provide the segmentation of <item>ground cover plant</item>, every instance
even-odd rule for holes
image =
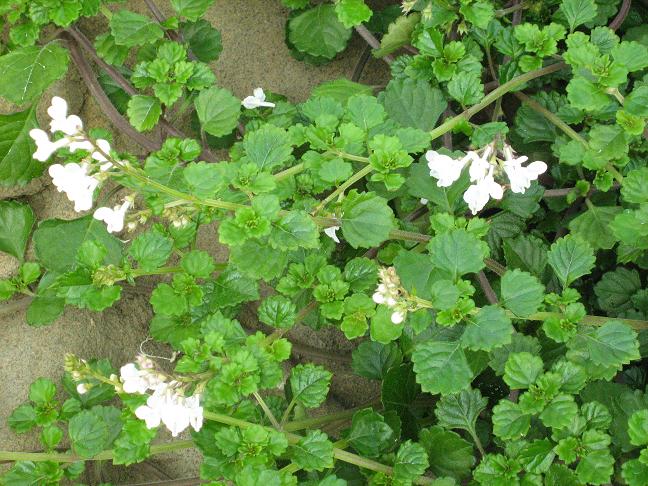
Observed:
[[[31,207],[18,200],[0,201],[0,249],[22,261],[17,275],[0,282],[0,299],[29,294],[28,324],[48,326],[70,306],[102,312],[143,277],[160,276],[151,296],[150,337],[168,345],[173,355],[166,360],[134,351],[130,364],[67,355],[62,383],[40,378],[8,420],[15,433],[39,431],[42,452],[0,451],[0,462],[12,463],[0,480],[5,485],[81,483],[86,462],[104,460],[130,466],[159,453],[196,447],[204,455],[199,477],[208,484],[267,485],[553,485],[648,484],[648,406],[646,356],[648,352],[648,141],[648,11],[642,2],[605,0],[525,1],[453,0],[405,0],[374,11],[362,0],[287,0],[286,41],[295,58],[317,65],[335,58],[356,31],[368,44],[353,77],[320,84],[305,103],[290,103],[290,93],[265,93],[261,86],[242,101],[219,84],[209,63],[221,54],[220,33],[203,18],[211,0],[169,0],[173,16],[164,16],[154,1],[146,1],[148,12],[130,11],[127,4],[97,0],[0,1],[3,31],[0,96],[19,107],[15,113],[0,116],[0,183],[19,186],[46,172],[80,218],[36,221]],[[285,334],[295,326],[334,327],[356,346],[350,358],[353,373],[379,384],[380,394],[353,410],[313,415],[326,401],[333,375],[324,364],[289,364],[292,344]],[[74,68],[114,128],[148,152],[140,158],[117,147],[107,127],[90,126],[70,110],[66,100],[46,88]],[[199,227],[217,223],[217,244],[229,248],[228,259],[220,262],[195,246]],[[391,79],[385,87],[357,83],[371,54],[389,64]],[[106,30],[90,38],[83,28],[84,17],[102,17]],[[252,311],[264,332],[251,330],[239,321],[241,310]],[[31,239],[34,257],[25,257]]]

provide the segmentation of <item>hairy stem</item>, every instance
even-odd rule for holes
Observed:
[[[520,100],[527,105],[533,110],[542,115],[548,120],[572,139],[586,146],[588,145],[587,141],[554,113],[544,107],[532,98],[521,92],[514,92],[513,94]]]

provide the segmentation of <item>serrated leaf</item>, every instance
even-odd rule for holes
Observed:
[[[372,458],[377,457],[390,445],[389,441],[395,433],[385,420],[384,417],[370,409],[364,409],[356,412],[353,417],[348,439],[354,449],[361,455]]]
[[[577,237],[569,235],[560,239],[552,244],[550,251],[548,253],[548,262],[565,288],[571,284],[571,283],[580,277],[589,273],[594,265],[595,259],[593,251],[589,244]]]
[[[36,104],[24,111],[6,115],[0,115],[0,185],[10,186],[15,185],[23,185],[43,172],[44,164],[32,158],[35,149],[35,145],[28,132],[37,127],[36,112]]]
[[[544,298],[544,286],[540,283],[538,279],[530,274],[517,269],[512,270],[508,270],[501,279],[501,287],[502,305],[512,311],[516,316],[523,317],[527,317],[537,311],[542,303]]]
[[[388,370],[393,367],[399,365],[402,361],[402,354],[397,344],[393,343],[389,343],[385,345],[372,341],[365,341],[358,346],[352,353],[352,368],[355,373],[366,378],[377,380],[383,380]]]
[[[380,44],[380,48],[373,51],[374,57],[383,57],[395,51],[405,45],[411,43],[411,37],[415,27],[419,22],[420,18],[420,14],[416,12],[406,16],[401,16],[389,25],[387,33],[382,38]]]
[[[602,278],[594,287],[594,291],[600,308],[615,315],[626,310],[633,308],[632,298],[634,294],[642,288],[640,277],[638,272],[632,268],[632,270],[622,267],[618,267],[614,271],[603,274]]]
[[[22,262],[26,247],[35,220],[33,211],[29,205],[19,203],[15,201],[0,201],[0,250],[14,256]]]
[[[84,410],[70,419],[68,431],[73,448],[77,454],[83,458],[91,458],[103,450],[109,433],[107,424],[102,418],[88,410]]]
[[[301,52],[313,56],[332,60],[337,54],[345,49],[352,32],[339,20],[333,5],[327,4],[321,4],[302,13],[290,19],[288,23],[288,38],[291,44]]]
[[[432,262],[434,266],[449,273],[454,280],[468,273],[476,273],[485,267],[484,260],[489,254],[487,245],[476,237],[463,229],[455,229],[436,236],[428,243],[428,248]]]
[[[610,320],[593,332],[582,335],[590,359],[596,364],[607,367],[615,367],[620,369],[622,365],[629,363],[640,358],[638,342],[636,332],[625,324],[619,321]]]
[[[430,83],[422,79],[416,80],[409,78],[395,79],[389,82],[385,91],[381,93],[379,99],[390,118],[404,127],[411,127],[420,129],[428,132],[434,128],[439,117],[447,107],[447,103],[441,91],[437,88],[431,87]]]
[[[312,364],[301,364],[294,367],[291,372],[290,384],[293,399],[302,405],[307,408],[315,408],[322,404],[328,394],[332,373],[321,366],[317,366]]]
[[[418,477],[423,475],[429,464],[427,453],[421,445],[409,440],[401,444],[396,454],[393,469],[393,476],[396,481],[412,481]]]
[[[171,0],[171,4],[173,8],[178,14],[178,15],[186,18],[191,21],[196,21],[202,17],[206,10],[210,7],[214,0]]]
[[[466,319],[467,325],[461,339],[462,346],[474,350],[480,350],[489,351],[493,349],[510,343],[512,335],[514,331],[510,318],[506,315],[505,311],[498,306],[494,305],[490,305],[481,308],[475,316],[471,316]]]
[[[69,59],[67,50],[60,46],[58,42],[51,42],[43,46],[33,46],[16,49],[0,57],[0,70],[3,74],[4,83],[0,84],[0,96],[18,105],[22,105],[34,100],[42,94],[52,82],[62,77],[67,71]]]
[[[560,10],[565,17],[569,25],[571,31],[573,31],[580,25],[585,24],[594,19],[597,14],[597,5],[594,0],[564,0],[560,5]]]
[[[527,352],[520,352],[510,354],[506,362],[504,373],[504,380],[511,389],[523,389],[527,388],[534,383],[543,370],[543,363],[542,359]]]
[[[339,19],[346,28],[351,28],[368,21],[372,15],[372,10],[365,4],[364,0],[337,0],[335,7],[335,11]]]
[[[291,447],[291,457],[294,463],[306,471],[321,471],[333,467],[333,445],[326,434],[318,430],[314,430],[309,432],[304,438],[300,439],[298,443]]]
[[[299,248],[316,248],[319,243],[319,236],[318,227],[310,216],[304,211],[289,211],[280,218],[277,222],[273,223],[273,228],[269,240],[270,245],[274,248],[286,250],[296,250]]]
[[[194,101],[196,112],[202,128],[207,133],[216,137],[224,136],[229,134],[236,128],[241,108],[241,103],[239,99],[235,97],[226,89],[216,87],[212,87],[201,91]]]
[[[603,249],[610,249],[615,245],[618,240],[614,234],[610,229],[610,224],[614,219],[623,209],[617,206],[598,206],[590,205],[587,211],[583,212],[568,224],[572,234],[576,234],[589,244],[594,250]]]
[[[523,412],[519,404],[505,399],[499,402],[493,409],[493,433],[498,437],[502,439],[519,439],[526,435],[530,426],[530,415]]]
[[[638,446],[648,445],[648,410],[641,410],[633,412],[628,421],[628,433],[631,443]]]
[[[474,434],[477,419],[479,415],[488,406],[488,399],[482,396],[480,390],[469,388],[458,393],[441,397],[436,406],[435,413],[437,417],[439,425],[449,429],[462,429]]]
[[[147,17],[127,10],[122,9],[114,13],[111,17],[110,22],[111,32],[115,40],[115,44],[131,47],[153,43],[164,36],[164,31],[158,23]]]
[[[151,96],[139,95],[134,95],[128,102],[127,114],[130,122],[137,130],[141,132],[148,131],[154,128],[158,121],[162,112],[162,108],[158,99]]]
[[[150,271],[162,266],[166,263],[173,249],[173,241],[156,230],[151,230],[137,236],[133,241],[128,251],[129,255],[138,262],[140,268]]]
[[[289,329],[295,324],[297,315],[296,306],[291,300],[286,297],[279,295],[274,295],[264,299],[259,307],[258,312],[259,320],[268,325],[278,328]]]
[[[416,346],[412,356],[412,360],[416,374],[416,379],[423,391],[434,394],[439,393],[443,395],[458,392],[468,387],[474,376],[460,342],[447,342],[427,341]]]
[[[216,29],[207,20],[201,19],[196,22],[184,22],[180,24],[180,30],[191,51],[200,62],[209,62],[217,60],[223,49],[221,36],[220,32]]]
[[[356,248],[360,247],[367,248],[379,245],[388,238],[389,234],[395,227],[393,212],[386,200],[372,193],[358,193],[352,190],[343,201],[342,209],[343,213],[341,220],[341,225],[344,238],[352,247]]]
[[[428,455],[429,465],[431,471],[437,476],[445,476],[454,478],[457,482],[468,477],[472,468],[476,462],[472,445],[454,432],[445,430],[439,426],[434,426],[420,431],[419,435],[421,444],[425,449]]]
[[[503,247],[507,267],[516,268],[533,274],[538,277],[542,275],[547,263],[547,249],[542,241],[532,236],[520,235],[519,237],[504,240]]]

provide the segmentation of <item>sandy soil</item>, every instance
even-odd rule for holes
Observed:
[[[26,399],[30,382],[39,377],[47,377],[57,381],[61,378],[64,353],[71,352],[85,358],[107,357],[117,366],[132,359],[148,332],[150,313],[146,291],[129,290],[117,305],[101,314],[73,309],[68,310],[57,322],[46,328],[32,328],[26,324],[22,303],[0,304],[0,341],[3,351],[0,365],[0,450],[37,450],[37,437],[28,434],[17,436],[7,428],[6,419],[13,409]],[[312,88],[321,82],[351,75],[365,43],[355,35],[349,49],[327,66],[314,67],[293,59],[284,43],[284,27],[287,13],[278,0],[220,0],[209,10],[207,17],[222,33],[224,49],[220,59],[213,65],[220,85],[229,88],[239,97],[249,95],[256,86],[287,95],[292,102],[307,99]],[[128,472],[105,465],[89,468],[86,482],[93,484],[108,480],[118,482],[190,477],[196,475],[199,459],[195,452],[167,457],[157,457],[149,463],[133,468]],[[46,176],[34,181],[24,188],[0,189],[0,198],[19,198],[32,206],[39,220],[50,218],[77,218],[67,198],[56,192]],[[88,126],[108,126],[93,100],[85,96],[86,90],[73,68],[65,79],[55,85],[49,92],[66,97],[71,103],[73,112],[80,113]],[[343,372],[337,363],[325,363],[333,370],[339,369],[340,373],[335,375],[332,392],[336,398],[330,404],[331,408],[356,405],[375,393],[369,385]],[[305,328],[292,331],[291,337],[297,342],[328,350],[350,349],[350,345],[333,330],[317,332]],[[380,61],[370,60],[362,77],[374,84],[384,83],[387,78],[386,69]],[[213,252],[220,260],[226,256],[214,242],[213,228],[207,228],[201,238],[201,246]],[[0,278],[9,276],[16,270],[18,263],[13,257],[0,253]],[[143,2],[136,1],[127,3],[132,10],[144,11]],[[121,149],[138,150],[126,141],[116,140]],[[90,37],[97,23],[84,24],[84,29]],[[0,112],[8,112],[13,107],[0,104]]]

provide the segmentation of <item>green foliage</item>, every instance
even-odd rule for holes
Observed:
[[[5,186],[25,184],[42,173],[43,168],[41,163],[33,159],[31,155],[35,149],[33,141],[28,135],[29,131],[37,126],[34,106],[23,111],[7,115],[0,115],[0,185]]]

